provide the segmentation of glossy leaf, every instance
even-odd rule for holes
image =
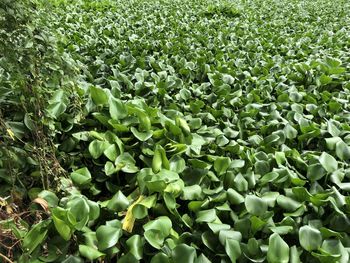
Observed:
[[[179,244],[181,245],[177,245],[172,252],[172,257],[174,261],[175,262],[179,262],[190,263],[195,262],[196,257],[197,257],[195,248],[189,246],[185,244]]]
[[[255,215],[259,216],[264,214],[267,210],[267,205],[265,201],[261,198],[254,195],[247,195],[244,202],[245,202],[245,206],[247,210],[251,215]]]
[[[329,154],[325,152],[323,152],[319,158],[319,161],[325,170],[330,173],[333,172],[338,169],[338,164],[335,158]]]
[[[122,230],[118,228],[113,227],[111,226],[103,225],[99,227],[98,227],[96,231],[96,235],[98,242],[98,246],[99,250],[103,251],[113,246],[117,243],[119,239],[122,235]]]
[[[95,86],[91,86],[90,89],[90,94],[93,101],[96,105],[103,105],[108,103],[108,97],[106,93],[102,88]]]
[[[96,249],[85,245],[79,245],[79,251],[81,255],[89,260],[94,260],[101,257],[106,255],[100,252]]]
[[[269,244],[267,254],[267,261],[270,263],[285,263],[289,262],[289,251],[290,249],[287,243],[276,233],[275,233],[270,236],[269,240]]]
[[[299,229],[299,239],[300,245],[306,250],[308,251],[317,250],[320,246],[321,248],[322,240],[321,232],[317,229],[307,225],[303,226]]]

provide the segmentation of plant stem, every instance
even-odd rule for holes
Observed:
[[[0,252],[0,257],[4,259],[5,261],[11,263],[15,263],[13,261],[4,255]]]

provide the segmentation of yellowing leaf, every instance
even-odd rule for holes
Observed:
[[[140,196],[134,203],[130,205],[128,209],[125,217],[123,222],[122,229],[130,233],[132,232],[134,225],[135,221],[135,217],[133,215],[132,210],[135,205],[141,202],[144,198],[143,194],[142,196],[141,194]]]
[[[15,136],[14,132],[10,129],[8,127],[7,132],[9,136],[10,136],[12,140],[15,140]]]
[[[7,202],[4,198],[0,197],[0,207],[8,205],[7,204]]]

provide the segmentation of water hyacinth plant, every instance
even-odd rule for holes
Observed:
[[[350,72],[350,31],[349,18],[350,2],[343,0],[239,0],[235,1],[221,0],[82,0],[16,1],[2,0],[0,4],[0,34],[2,55],[0,66],[0,258],[5,262],[135,262],[168,263],[239,262],[296,263],[300,262],[349,263],[350,198],[350,128],[349,124]]]

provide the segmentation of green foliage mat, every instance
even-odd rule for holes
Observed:
[[[13,151],[17,178],[9,180],[8,161],[0,161],[0,193],[5,197],[10,188],[17,187],[22,199],[31,204],[32,213],[39,213],[31,226],[28,221],[10,218],[0,221],[0,227],[11,232],[20,242],[12,256],[20,262],[140,262],[165,263],[244,262],[295,263],[300,262],[349,263],[350,239],[350,165],[350,103],[350,2],[343,0],[243,0],[237,1],[127,0],[73,1],[53,0],[39,8],[51,10],[48,17],[36,19],[48,20],[46,29],[55,40],[52,45],[63,61],[49,64],[57,82],[45,84],[50,98],[42,111],[45,117],[39,120],[54,149],[55,161],[49,165],[57,165],[67,173],[58,173],[54,170],[43,179],[41,166],[31,158],[30,146],[34,143],[30,115],[16,114],[5,118],[7,142],[24,146],[25,153]],[[0,97],[3,101],[9,94],[2,92]],[[71,70],[62,71],[62,62]],[[18,179],[24,184],[14,186]]]

